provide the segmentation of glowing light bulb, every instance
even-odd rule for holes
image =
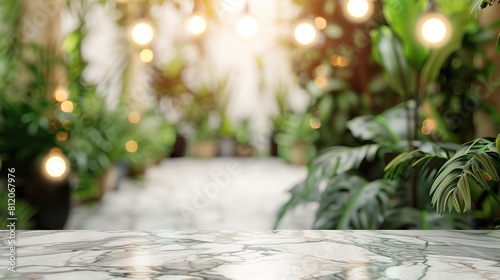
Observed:
[[[127,152],[132,153],[136,152],[138,149],[138,144],[137,142],[133,140],[129,140],[126,144],[126,148]]]
[[[59,102],[63,102],[67,100],[68,98],[68,92],[66,88],[61,86],[58,86],[54,92],[54,96],[55,100]]]
[[[67,100],[63,102],[62,102],[60,106],[61,110],[62,111],[66,113],[70,113],[73,112],[74,106],[72,102]]]
[[[245,15],[240,18],[237,23],[236,27],[237,31],[242,37],[249,38],[254,37],[258,30],[258,24],[256,20],[253,16],[247,15]]]
[[[50,151],[48,155],[44,158],[42,166],[44,173],[49,180],[58,181],[64,180],[67,176],[69,172],[69,162],[66,157],[59,149],[55,148]]]
[[[300,44],[305,46],[312,45],[317,39],[318,34],[317,33],[317,29],[311,23],[307,22],[302,22],[296,26],[294,33],[295,40]]]
[[[207,27],[207,23],[204,17],[200,15],[192,15],[189,19],[187,23],[187,28],[189,32],[195,35],[200,35],[204,33],[206,31]]]
[[[151,43],[153,41],[155,33],[153,26],[146,20],[142,19],[144,20],[140,20],[133,24],[130,30],[131,39],[137,44],[140,45],[147,45]]]
[[[418,32],[421,43],[430,47],[438,47],[443,45],[447,43],[451,36],[451,26],[447,18],[439,14],[428,14],[421,19],[418,25]]]
[[[430,135],[433,131],[437,129],[437,124],[435,120],[431,118],[428,118],[423,122],[422,127],[422,134],[426,135]]]
[[[315,78],[314,83],[316,86],[317,87],[321,89],[325,88],[328,84],[328,82],[326,78],[322,76],[317,76],[319,77]]]
[[[131,112],[128,117],[129,122],[133,124],[135,124],[139,123],[141,119],[141,115],[137,112]]]
[[[321,128],[321,120],[319,118],[315,117],[314,117],[310,119],[310,126],[311,128],[316,130]]]
[[[139,56],[142,62],[148,63],[152,61],[154,57],[154,54],[152,50],[150,49],[144,49],[140,52]]]
[[[325,18],[321,17],[316,17],[315,21],[316,27],[320,30],[324,30],[327,26],[327,22]]]

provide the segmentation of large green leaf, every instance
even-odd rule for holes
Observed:
[[[377,143],[398,143],[409,139],[408,130],[409,125],[413,124],[413,120],[414,116],[411,114],[409,123],[407,109],[409,109],[412,114],[414,112],[415,102],[410,101],[405,104],[400,104],[393,107],[376,116],[371,116],[369,115],[357,117],[348,122],[347,126],[351,131],[354,136],[360,139]]]
[[[375,60],[384,70],[384,76],[389,86],[397,92],[401,96],[406,99],[414,92],[416,83],[416,71],[409,63],[404,54],[403,46],[401,42],[390,28],[386,26],[382,26],[378,29],[371,32],[372,42],[372,53]]]
[[[436,206],[437,212],[451,211],[462,212],[470,211],[472,207],[471,189],[480,189],[490,192],[492,185],[497,185],[500,181],[500,156],[495,146],[494,138],[482,138],[465,144],[460,147],[455,155],[443,165],[438,174],[436,179],[433,184],[430,193],[432,196],[432,203]]]
[[[359,176],[346,174],[332,179],[326,188],[321,198],[319,207],[316,214],[316,219],[314,225],[314,229],[379,229],[384,220],[385,211],[390,207],[390,200],[395,190],[395,186],[390,181],[381,180],[370,182]]]
[[[404,181],[408,179],[411,175],[418,171],[420,176],[425,179],[433,178],[450,157],[449,152],[445,149],[438,146],[430,142],[424,142],[417,150],[404,152],[399,155],[395,158],[385,167],[384,171],[386,172],[384,178],[390,180],[397,180]]]
[[[399,0],[383,0],[383,9],[384,15],[391,27],[401,39],[403,43],[405,57],[415,69],[422,69],[428,54],[428,49],[418,41],[417,36],[416,27],[421,16],[426,11],[428,4],[428,0],[407,0],[403,1]]]

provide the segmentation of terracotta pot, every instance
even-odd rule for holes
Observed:
[[[217,143],[214,141],[197,141],[192,144],[192,156],[202,158],[212,158],[216,156],[217,154]]]
[[[236,156],[241,157],[250,157],[254,156],[254,150],[253,146],[245,144],[238,144],[237,147],[236,152]]]
[[[290,163],[298,165],[303,165],[307,163],[307,157],[308,145],[305,143],[296,143],[291,147],[290,160],[289,158]]]

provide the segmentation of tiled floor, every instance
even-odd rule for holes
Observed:
[[[65,229],[119,230],[124,229],[157,230],[161,229],[190,230],[210,229],[214,230],[229,229],[251,229],[266,230],[271,229],[278,209],[289,197],[288,190],[305,177],[307,172],[304,166],[289,165],[276,158],[255,158],[245,159],[221,158],[206,160],[184,158],[180,159],[169,159],[147,171],[144,181],[138,182],[127,179],[121,183],[118,190],[106,194],[101,203],[90,206],[75,206]],[[281,223],[280,229],[309,229],[315,207],[306,209],[299,207]]]

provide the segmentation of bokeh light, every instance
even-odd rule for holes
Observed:
[[[256,20],[253,16],[247,15],[243,15],[238,21],[236,27],[238,34],[243,37],[248,38],[254,37],[258,30],[258,24]]]
[[[302,45],[307,46],[314,44],[317,40],[318,34],[317,30],[313,24],[309,22],[302,22],[295,27],[294,33],[294,37],[297,42]]]
[[[128,117],[129,122],[133,124],[136,124],[140,122],[141,118],[141,117],[140,113],[136,112],[131,112]]]
[[[422,127],[422,134],[426,135],[430,135],[437,127],[437,124],[435,120],[430,118],[428,118],[424,120]]]
[[[440,14],[434,13],[425,16],[420,19],[417,30],[419,39],[421,43],[427,46],[432,47],[440,47],[444,45],[448,42],[451,37],[451,25],[447,18]]]
[[[56,88],[54,92],[54,96],[55,100],[59,102],[63,102],[67,100],[69,97],[67,89],[64,87],[60,86]]]
[[[205,32],[207,28],[207,24],[206,20],[203,16],[195,14],[189,18],[189,19],[187,23],[187,28],[189,32],[195,35],[199,35],[204,33]]]
[[[315,117],[311,118],[310,122],[310,126],[311,128],[316,130],[321,128],[321,120],[319,118]]]
[[[137,142],[133,140],[128,140],[126,144],[126,148],[127,152],[132,153],[136,152],[138,149],[138,144]]]
[[[372,1],[368,0],[348,0],[346,4],[345,5],[344,13],[348,19],[354,22],[359,22],[366,21],[373,13],[373,5]]]
[[[63,102],[62,102],[60,106],[61,110],[62,111],[66,113],[70,113],[73,112],[74,107],[73,102],[67,100]]]
[[[141,60],[142,61],[146,63],[147,63],[151,62],[154,58],[154,54],[152,50],[150,49],[144,49],[140,52],[139,56]]]
[[[327,26],[327,20],[325,18],[321,17],[316,17],[315,22],[316,26],[318,29],[319,30],[324,30]]]
[[[326,78],[322,76],[319,76],[315,78],[314,82],[315,86],[321,89],[326,88],[326,87],[328,83],[327,79]]]
[[[144,19],[143,19],[136,21],[132,26],[130,30],[131,39],[137,44],[140,45],[147,45],[151,43],[153,41],[155,33],[154,29],[151,23],[150,22]]]
[[[67,176],[69,172],[69,162],[66,156],[62,153],[60,149],[54,148],[46,155],[43,161],[42,166],[45,175],[49,180],[56,181],[60,181],[64,180]]]
[[[56,138],[60,141],[63,141],[67,140],[68,136],[68,133],[64,132],[59,132],[56,134]]]

